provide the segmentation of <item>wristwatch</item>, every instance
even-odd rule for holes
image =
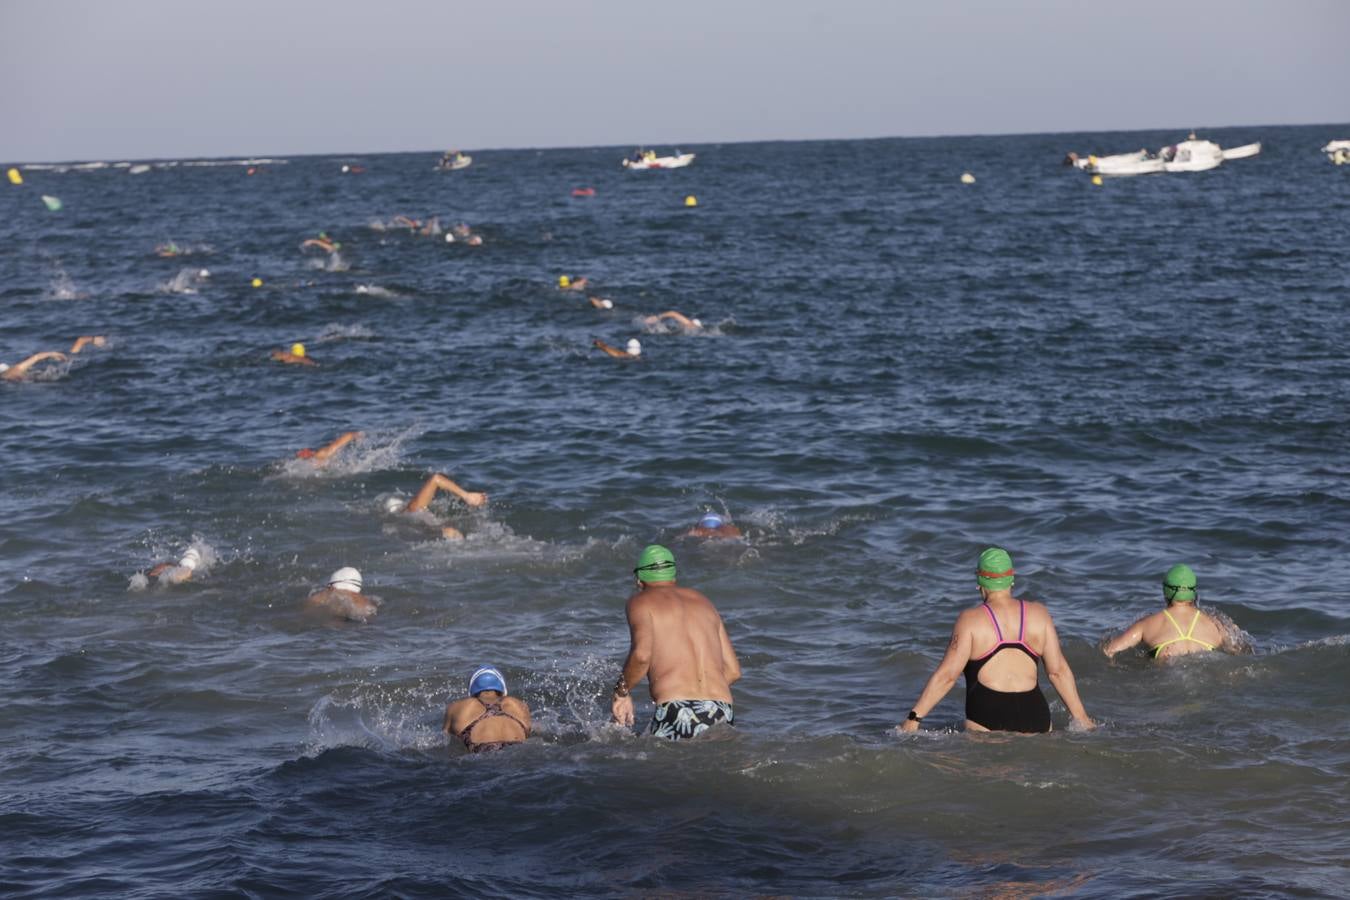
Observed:
[[[918,716],[915,710],[911,709],[906,717],[906,721],[922,722],[922,717]]]

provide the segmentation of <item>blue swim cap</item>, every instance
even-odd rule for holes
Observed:
[[[708,529],[715,529],[721,527],[725,524],[724,519],[718,513],[709,511],[705,513],[698,523],[698,527]]]
[[[481,666],[470,676],[468,691],[472,697],[486,691],[495,691],[504,695],[508,693],[503,677],[497,668],[489,666]]]

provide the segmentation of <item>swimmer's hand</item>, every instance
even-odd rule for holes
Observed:
[[[1074,718],[1069,722],[1068,730],[1072,732],[1084,732],[1093,730],[1098,726],[1089,718]]]
[[[483,492],[478,492],[466,491],[460,496],[468,506],[476,508],[486,505],[489,496]]]
[[[910,733],[919,731],[920,723],[917,721],[911,720],[907,720],[898,725],[895,729],[897,733]]]
[[[611,710],[613,722],[626,727],[632,727],[635,721],[633,703],[631,695],[622,697],[616,696],[612,698]]]

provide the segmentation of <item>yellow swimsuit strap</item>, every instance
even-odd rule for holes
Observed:
[[[1174,643],[1188,641],[1200,644],[1209,650],[1215,650],[1214,646],[1191,636],[1201,615],[1197,608],[1195,614],[1187,630],[1184,632],[1166,609],[1162,613],[1176,630],[1178,637],[1167,640],[1154,647],[1152,651],[1155,657],[1161,649]]]

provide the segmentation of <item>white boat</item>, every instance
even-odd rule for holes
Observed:
[[[1171,173],[1176,172],[1193,172],[1204,171],[1218,167],[1224,160],[1223,150],[1218,145],[1209,141],[1189,139],[1172,147],[1164,148],[1159,155],[1164,159],[1164,171]]]
[[[1258,155],[1261,151],[1261,146],[1260,142],[1256,142],[1231,148],[1226,148],[1222,150],[1222,156],[1224,161],[1249,158]]]
[[[461,170],[471,165],[473,158],[468,154],[457,153],[453,156],[443,156],[436,166],[436,170],[446,171]]]
[[[632,170],[672,169],[688,166],[695,158],[696,154],[692,153],[677,154],[672,156],[659,157],[649,150],[638,158],[629,157],[622,160],[623,167]]]
[[[1328,142],[1321,150],[1328,158],[1332,162],[1337,165],[1350,164],[1350,140],[1334,140]]]
[[[1084,167],[1085,171],[1109,177],[1120,177],[1159,173],[1164,171],[1164,163],[1161,158],[1151,157],[1144,149],[1136,152],[1099,157],[1092,156],[1088,158],[1088,165]]]

